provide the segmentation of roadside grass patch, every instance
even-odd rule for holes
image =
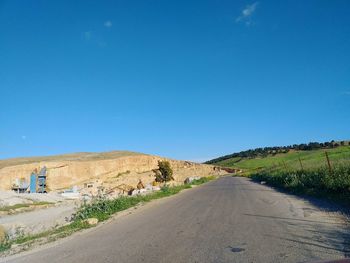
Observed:
[[[155,192],[145,195],[140,195],[128,197],[126,196],[120,197],[112,200],[102,199],[104,198],[97,199],[88,204],[82,205],[74,215],[71,223],[67,225],[33,235],[27,235],[19,237],[13,240],[7,240],[0,244],[0,253],[10,249],[12,245],[16,244],[21,245],[27,245],[29,246],[36,241],[46,238],[46,242],[54,241],[54,240],[68,236],[80,230],[93,227],[86,222],[86,219],[91,218],[96,218],[100,221],[104,221],[110,218],[113,214],[135,206],[141,203],[149,202],[153,200],[158,199],[176,194],[185,189],[189,189],[193,185],[199,185],[215,179],[215,177],[204,177],[198,180],[195,180],[189,184],[187,184],[176,186],[163,186],[160,191]]]
[[[215,179],[215,177],[213,176],[209,176],[211,177],[203,177],[197,180],[193,180],[195,181],[191,182],[191,185],[198,185],[209,182],[210,181]]]
[[[7,242],[3,243],[1,243],[0,246],[0,253],[7,250],[11,247],[11,244]]]
[[[36,206],[39,206],[53,204],[52,202],[47,202],[41,201],[43,202],[36,202],[28,204],[17,204],[10,206],[8,206],[0,207],[0,211],[3,212],[7,212],[11,210],[15,210],[20,208]]]
[[[329,168],[325,167],[312,168],[304,170],[296,170],[292,169],[288,170],[279,170],[273,171],[265,170],[249,175],[254,180],[263,181],[272,186],[285,189],[296,194],[304,194],[322,197],[326,197],[342,203],[348,206],[350,205],[350,164],[339,164],[334,166],[330,171]]]
[[[173,195],[178,193],[182,190],[191,188],[191,185],[197,185],[202,184],[209,181],[211,179],[203,180],[201,179],[193,181],[191,184],[187,184],[176,186],[171,187],[167,186],[162,187],[161,190],[156,192],[145,195],[139,195],[130,197],[124,196],[112,200],[102,199],[98,199],[89,204],[82,206],[77,212],[74,216],[74,220],[85,220],[89,218],[97,218],[100,222],[108,219],[115,213],[129,208],[137,205],[141,203],[145,203],[155,199],[157,199]]]

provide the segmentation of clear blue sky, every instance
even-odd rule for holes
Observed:
[[[0,158],[89,151],[130,150],[176,158],[200,161],[245,149],[263,146],[284,145],[303,142],[350,139],[350,0],[262,1],[160,1],[32,1],[0,0]]]

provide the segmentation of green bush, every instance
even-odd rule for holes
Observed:
[[[173,175],[173,171],[169,162],[167,161],[158,161],[158,169],[153,170],[153,171],[155,174],[155,181],[160,183],[167,182],[173,180],[174,180]]]

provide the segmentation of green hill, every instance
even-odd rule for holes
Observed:
[[[275,168],[294,169],[296,170],[301,168],[306,169],[315,168],[327,165],[326,155],[325,152],[327,152],[331,163],[331,165],[342,164],[346,163],[350,164],[350,146],[339,146],[332,148],[322,148],[314,150],[294,150],[292,149],[285,153],[269,154],[263,156],[259,155],[255,157],[234,157],[228,158],[222,157],[206,162],[225,167],[242,169],[244,172],[249,173],[268,168]]]
[[[349,142],[345,142],[337,143],[333,142],[325,144],[314,143],[282,147],[273,147],[259,148],[229,155],[217,158],[206,163],[215,164],[215,165],[244,170],[238,175],[244,175],[252,178],[253,180],[263,182],[275,187],[282,188],[293,193],[310,195],[334,200],[350,208],[350,147]]]

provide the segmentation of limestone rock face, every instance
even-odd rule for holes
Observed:
[[[16,159],[12,159],[6,163],[6,160],[0,160],[0,189],[5,190],[10,190],[16,178],[25,178],[29,183],[31,171],[47,166],[47,188],[51,191],[55,191],[77,186],[82,188],[86,183],[100,181],[107,187],[112,188],[117,185],[124,184],[130,185],[136,188],[140,179],[145,185],[153,182],[154,178],[152,170],[158,168],[158,160],[168,160],[173,168],[175,180],[173,184],[183,183],[186,178],[190,176],[202,176],[220,175],[225,173],[219,169],[214,169],[214,166],[183,161],[170,160],[156,156],[125,152],[112,152],[108,153],[90,153],[76,154],[38,158],[31,158],[15,162]]]

